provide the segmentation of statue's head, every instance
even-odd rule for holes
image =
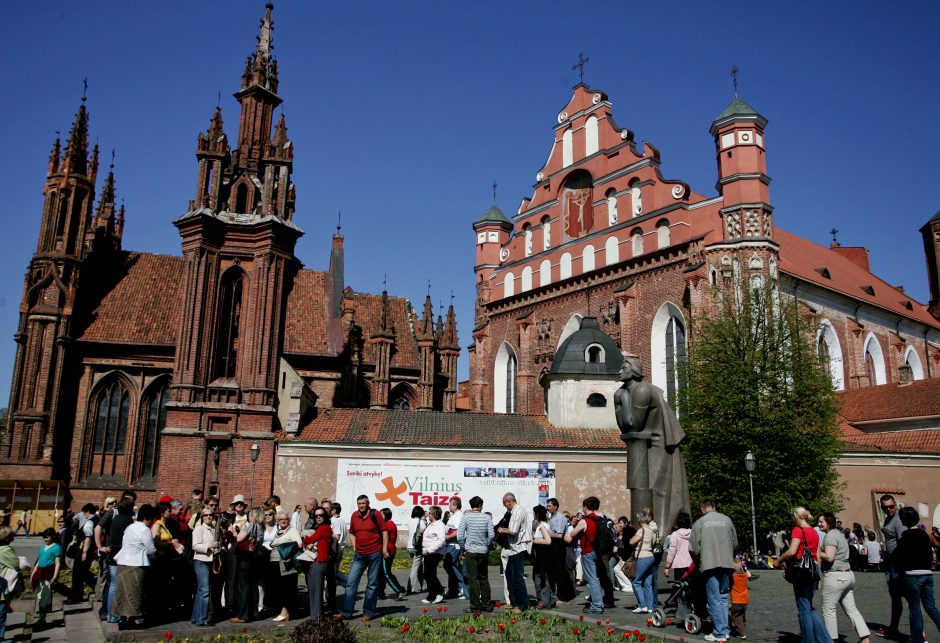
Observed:
[[[637,357],[633,356],[625,356],[620,370],[619,379],[622,381],[632,381],[630,380],[641,381],[643,378],[643,366]]]

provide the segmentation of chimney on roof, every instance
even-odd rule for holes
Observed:
[[[869,250],[863,247],[852,247],[842,246],[837,243],[833,243],[830,247],[830,249],[854,263],[870,273]]]
[[[333,235],[329,270],[331,286],[332,312],[332,316],[335,320],[342,316],[344,287],[344,236],[338,233]]]

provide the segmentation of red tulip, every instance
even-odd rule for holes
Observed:
[[[470,634],[474,634],[476,633],[476,629],[474,626],[470,626],[469,628],[469,632]]]
[[[609,625],[611,622],[610,618],[606,618],[604,623]]]
[[[173,637],[173,635],[171,631],[166,631],[164,636],[165,640],[171,640]]]
[[[596,623],[597,625],[601,625],[601,620],[597,620]]]
[[[579,618],[580,621],[584,621],[584,616],[582,615],[580,615]]]
[[[443,606],[438,605],[436,609],[438,613],[442,612],[443,608],[444,610]]]
[[[443,609],[444,612],[447,612],[448,611],[448,607],[446,606],[444,606]]]
[[[538,605],[539,610],[540,609],[544,609],[545,606],[544,602],[540,602]]]
[[[644,643],[646,640],[646,636],[644,635],[640,635],[639,639],[641,643]]]
[[[489,629],[488,627],[484,629],[484,633],[489,633],[490,631],[490,627]]]
[[[502,607],[502,602],[498,601],[495,603],[495,607],[499,608]]]
[[[511,618],[510,623],[514,625],[517,621],[516,618]]]
[[[634,629],[633,635],[639,637],[641,633],[640,634],[640,630],[636,629],[635,631]]]
[[[685,638],[684,636],[680,636],[679,639],[680,643],[684,643],[686,639]]]
[[[476,611],[475,613],[474,611],[474,616],[479,617],[481,616],[481,612],[480,611]]]
[[[667,619],[665,622],[667,626],[670,625],[672,625],[672,621],[671,619]]]
[[[423,610],[424,613],[426,613],[430,610],[429,609],[428,607],[424,607]]]
[[[545,618],[543,618],[539,620],[539,624],[542,625],[546,625],[547,621]]]
[[[400,631],[403,633],[404,633],[410,630],[410,625],[408,624],[406,624],[402,626]]]
[[[628,631],[627,631],[623,633],[623,637],[626,639],[628,639],[631,637],[631,633]]]
[[[572,628],[572,634],[576,636],[580,633],[579,632],[578,628]]]
[[[614,628],[608,628],[607,630],[607,634],[610,635],[614,633],[615,632]]]
[[[506,627],[504,623],[500,622],[499,624],[498,622],[498,627],[501,631],[505,631]]]

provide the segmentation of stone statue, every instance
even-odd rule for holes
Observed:
[[[627,485],[631,493],[631,520],[635,520],[637,512],[647,507],[652,508],[662,536],[671,532],[679,511],[690,511],[688,486],[684,461],[680,447],[685,435],[672,409],[665,400],[662,389],[643,381],[643,366],[636,357],[629,356],[624,359],[619,375],[624,385],[614,393],[615,413],[622,440],[628,445]]]

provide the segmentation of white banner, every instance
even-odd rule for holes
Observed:
[[[406,533],[413,508],[418,505],[425,509],[437,505],[445,512],[452,496],[461,498],[464,511],[469,511],[469,500],[476,495],[484,500],[483,511],[492,514],[496,523],[506,512],[501,500],[505,493],[512,492],[520,504],[531,514],[532,507],[538,504],[544,505],[555,493],[555,465],[551,462],[468,462],[441,460],[415,460],[341,459],[337,462],[337,481],[336,498],[344,509],[342,514],[346,521],[356,508],[356,498],[360,495],[368,495],[372,507],[378,509],[388,507],[392,512],[394,521],[402,533]]]

